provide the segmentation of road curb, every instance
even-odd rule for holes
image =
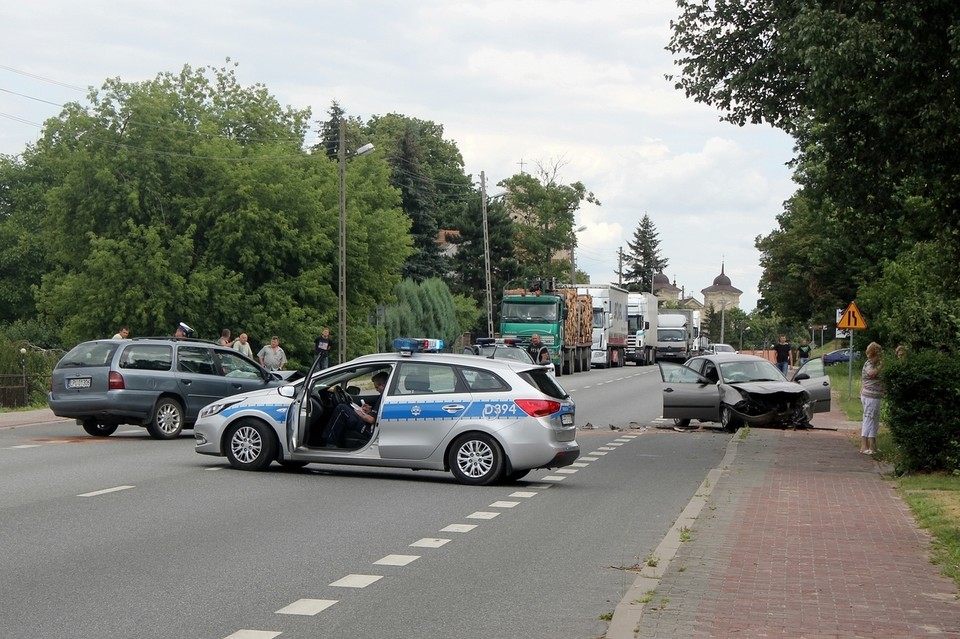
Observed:
[[[651,591],[656,590],[660,580],[679,550],[685,530],[691,529],[719,481],[736,459],[740,441],[739,434],[734,434],[727,446],[725,454],[718,467],[710,470],[702,483],[670,529],[652,554],[656,566],[644,565],[638,576],[617,605],[605,635],[605,639],[634,639],[636,631],[646,606],[645,600]]]

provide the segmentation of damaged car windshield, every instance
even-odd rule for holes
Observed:
[[[728,383],[767,381],[783,381],[784,377],[774,365],[766,361],[734,361],[720,364],[720,369],[723,380]]]

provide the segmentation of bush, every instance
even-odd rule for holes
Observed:
[[[889,355],[884,360],[881,377],[885,386],[889,427],[900,452],[900,472],[926,471],[957,472],[960,468],[960,413],[956,410],[960,396],[960,358],[932,350],[910,354],[901,361]]]

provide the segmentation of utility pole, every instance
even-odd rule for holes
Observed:
[[[622,246],[618,248],[618,286],[622,286],[623,280],[623,259],[624,255]]]
[[[339,120],[338,161],[339,183],[338,193],[339,199],[339,245],[338,298],[338,364],[346,361],[347,332],[346,325],[347,319],[346,286],[346,213],[345,177],[346,163],[345,140],[345,121],[342,115]]]
[[[481,189],[481,199],[485,271],[486,297],[487,323],[488,332],[487,337],[494,337],[492,293],[489,232],[488,227],[488,205],[485,184],[485,174],[482,170],[480,175]]]

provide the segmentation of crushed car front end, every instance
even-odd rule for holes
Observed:
[[[813,403],[808,392],[804,389],[792,384],[759,384],[731,385],[727,387],[723,400],[743,423],[752,426],[803,426],[809,422],[813,415]]]

